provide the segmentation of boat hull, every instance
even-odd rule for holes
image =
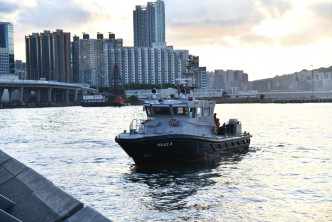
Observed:
[[[237,152],[244,152],[248,151],[251,135],[246,135],[212,138],[187,135],[168,135],[148,137],[134,138],[119,135],[114,139],[130,157],[132,157],[137,165],[141,165],[154,163],[175,162],[193,162],[214,159],[224,155]]]

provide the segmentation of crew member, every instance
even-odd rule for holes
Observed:
[[[220,125],[219,117],[218,119],[216,116],[217,115],[215,112],[214,115],[215,124],[218,128]]]

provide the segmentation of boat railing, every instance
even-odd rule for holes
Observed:
[[[212,127],[215,125],[213,124],[206,124],[196,123],[188,121],[188,123],[196,126],[203,127]]]
[[[188,122],[188,123],[193,125],[197,127],[204,127],[211,128],[214,134],[218,135],[222,135],[228,137],[228,136],[232,136],[236,134],[237,134],[236,129],[237,126],[236,126],[233,124],[228,123],[219,127],[217,127],[213,124],[205,124],[192,122]]]
[[[240,127],[240,132],[241,130],[241,125],[237,125],[241,123],[239,121],[237,124],[233,124],[229,122],[228,123],[223,125],[219,127],[218,128],[218,135],[231,136],[235,135],[236,134],[242,134],[237,132],[237,128]]]
[[[143,128],[145,127],[144,124],[141,124],[145,121],[141,119],[133,119],[130,125],[130,133],[132,134],[139,133],[143,133]]]

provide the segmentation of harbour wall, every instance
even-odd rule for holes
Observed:
[[[0,221],[13,222],[17,222],[21,221],[28,222],[42,221],[45,222],[49,221],[82,222],[104,222],[111,221],[90,207],[85,205],[78,200],[54,185],[53,183],[32,169],[0,150]]]

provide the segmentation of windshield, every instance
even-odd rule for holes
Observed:
[[[154,107],[154,114],[157,115],[170,115],[170,111],[169,107]]]
[[[173,114],[176,115],[187,115],[187,108],[185,107],[173,107]]]
[[[145,107],[147,116],[150,117],[153,115],[152,108],[153,107]]]
[[[189,111],[189,115],[191,118],[195,118],[195,114],[196,110],[195,108],[190,108]]]

